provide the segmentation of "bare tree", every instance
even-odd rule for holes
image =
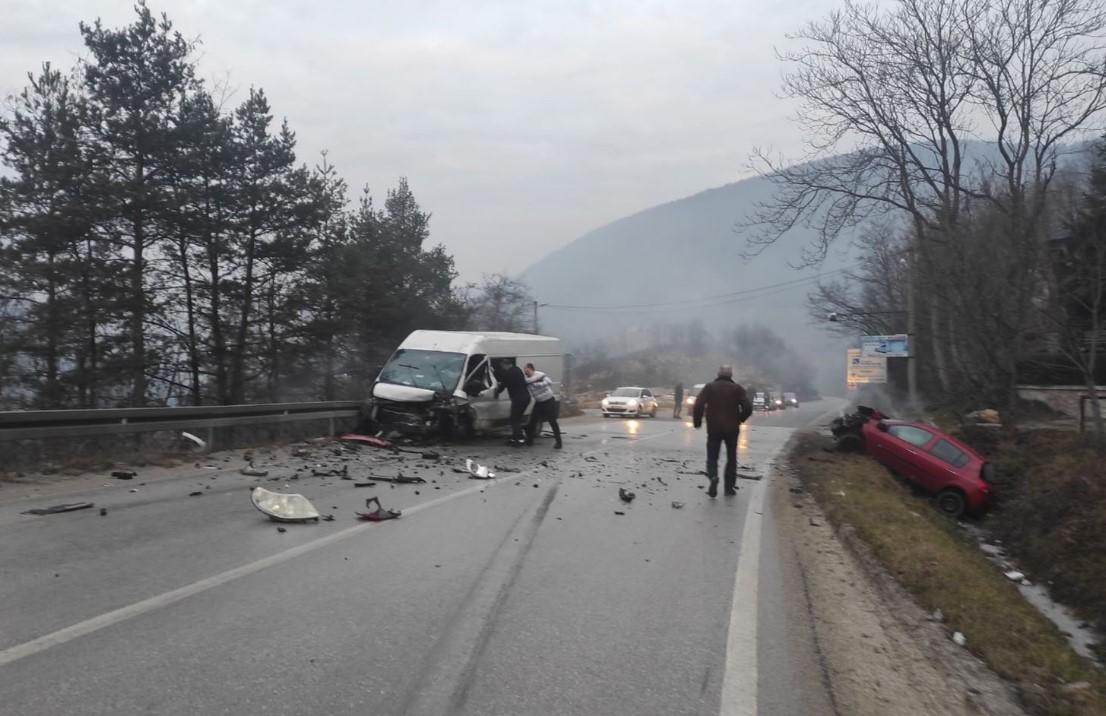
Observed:
[[[778,186],[775,198],[759,205],[742,228],[753,230],[747,249],[755,254],[799,224],[816,228],[818,239],[804,255],[808,263],[818,263],[841,233],[880,217],[904,222],[912,234],[912,280],[927,289],[918,293],[940,389],[951,390],[956,359],[959,290],[949,266],[958,253],[945,248],[965,238],[960,226],[971,202],[991,205],[1013,239],[1005,249],[1016,254],[1003,264],[1010,300],[1004,302],[1000,324],[1012,328],[1002,339],[1007,395],[1011,395],[1024,338],[1022,329],[1039,281],[1036,268],[1048,193],[1066,142],[1080,138],[1106,106],[1103,35],[1106,18],[1096,0],[899,0],[888,10],[847,0],[843,9],[806,26],[793,36],[803,47],[781,57],[794,68],[784,81],[784,94],[800,101],[799,121],[809,140],[803,163],[790,166],[760,150],[755,155],[761,171]]]
[[[527,285],[521,281],[502,274],[484,275],[482,282],[478,285],[469,286],[466,302],[469,314],[468,325],[473,330],[523,332],[535,330],[531,313],[533,298]]]

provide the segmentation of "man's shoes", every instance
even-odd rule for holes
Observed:
[[[717,495],[718,478],[710,478],[710,483],[709,487],[707,491],[707,495],[712,498],[716,497]]]
[[[562,449],[563,447],[562,441],[559,439],[557,439],[554,445],[554,449]]]
[[[737,487],[726,487],[724,491],[724,496],[735,496],[737,493]]]

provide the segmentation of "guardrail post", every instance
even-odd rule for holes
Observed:
[[[214,448],[214,444],[215,430],[214,426],[210,426],[206,428],[207,436],[207,443],[205,452],[212,452]]]
[[[328,435],[332,438],[335,434],[335,428],[334,417],[330,417],[328,420]]]

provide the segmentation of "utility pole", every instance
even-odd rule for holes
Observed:
[[[533,314],[533,333],[536,335],[540,333],[539,326],[539,320],[538,313],[539,303],[536,299],[532,302]]]

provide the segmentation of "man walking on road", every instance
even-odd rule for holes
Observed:
[[[678,382],[674,389],[674,406],[673,419],[680,419],[684,396],[684,390],[682,382]]]
[[[754,411],[744,388],[732,380],[733,371],[731,366],[724,365],[719,368],[717,379],[705,386],[696,398],[693,414],[694,426],[697,430],[701,426],[705,412],[707,427],[707,474],[710,484],[707,494],[712,498],[717,496],[718,462],[721,444],[725,443],[727,460],[724,471],[725,483],[725,495],[736,495],[737,444],[741,426]]]
[[[509,360],[502,360],[497,375],[499,384],[495,391],[495,396],[497,400],[502,390],[507,390],[511,401],[510,416],[510,422],[512,430],[511,445],[521,445],[525,444],[523,429],[524,415],[531,398],[524,371]]]
[[[526,444],[532,445],[536,436],[540,433],[544,422],[548,421],[554,434],[555,439],[554,450],[563,448],[561,433],[558,422],[559,412],[559,403],[556,398],[551,379],[544,373],[536,370],[532,363],[527,363],[524,372],[530,392],[535,402],[531,412],[531,418],[527,429]]]

